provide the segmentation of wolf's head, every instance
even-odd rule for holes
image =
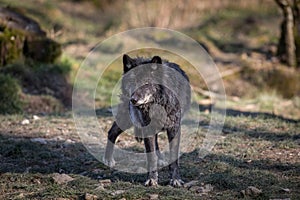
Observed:
[[[125,54],[123,57],[123,76],[122,87],[123,93],[130,101],[132,105],[137,106],[145,105],[154,101],[154,96],[160,91],[160,86],[154,83],[158,76],[162,76],[162,70],[157,68],[161,65],[163,61],[159,56],[155,56],[151,59],[137,58],[134,59]]]
[[[138,88],[131,94],[130,101],[132,105],[137,106],[141,106],[158,101],[160,97],[160,93],[162,92],[162,88],[160,85],[154,84],[146,84]]]

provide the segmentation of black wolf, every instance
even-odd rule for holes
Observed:
[[[170,184],[176,187],[182,186],[183,181],[180,179],[178,161],[181,126],[181,120],[184,113],[189,107],[191,95],[189,80],[184,71],[176,64],[163,60],[158,56],[149,59],[141,58],[130,58],[126,53],[123,57],[123,69],[121,102],[118,107],[116,119],[108,133],[108,138],[104,160],[107,165],[114,166],[115,162],[112,155],[115,142],[117,137],[125,130],[133,126],[136,137],[143,139],[147,155],[148,178],[144,185],[148,186],[157,185],[158,178],[157,165],[158,159],[161,158],[157,141],[157,136],[158,132],[165,131],[167,132],[170,150],[170,162],[169,167],[171,179]]]

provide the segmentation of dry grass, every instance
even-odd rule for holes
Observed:
[[[258,1],[259,0],[249,1],[245,1],[239,0],[235,1],[227,0],[212,0],[197,1],[187,0],[189,1],[182,0],[176,1],[170,0],[162,1],[158,2],[158,1],[151,0],[149,1],[127,1],[125,4],[125,8],[127,8],[126,17],[126,25],[130,28],[143,27],[147,26],[156,27],[160,27],[176,29],[184,29],[194,27],[199,25],[204,18],[206,13],[214,14],[218,12],[223,9],[231,7],[232,8],[250,9],[259,6],[262,8],[267,8],[270,4],[274,4],[274,2],[270,0]]]

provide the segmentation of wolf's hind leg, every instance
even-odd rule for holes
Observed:
[[[168,138],[169,142],[170,154],[170,160],[171,164],[169,166],[170,175],[171,181],[170,179],[170,184],[175,187],[180,187],[182,186],[184,182],[180,179],[179,168],[179,154],[180,136],[180,127],[176,128],[175,127],[167,130]]]

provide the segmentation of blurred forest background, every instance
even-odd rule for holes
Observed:
[[[183,32],[197,41],[206,49],[216,63],[222,75],[228,97],[228,106],[246,111],[260,111],[295,119],[300,117],[299,96],[300,92],[299,79],[299,68],[286,65],[280,62],[282,57],[278,56],[278,44],[281,36],[281,24],[283,17],[279,6],[273,0],[247,2],[241,1],[202,1],[201,3],[180,1],[175,2],[169,1],[160,2],[152,1],[94,1],[90,0],[50,1],[40,0],[23,2],[2,0],[0,5],[30,18],[36,22],[37,26],[26,32],[31,22],[17,21],[9,22],[9,16],[3,11],[1,17],[1,66],[1,83],[7,85],[9,81],[12,88],[12,94],[7,94],[0,99],[10,99],[8,104],[2,103],[1,113],[12,113],[18,111],[23,111],[33,113],[50,112],[57,112],[70,105],[71,86],[78,68],[80,64],[97,43],[112,35],[129,29],[148,26],[169,28]],[[195,83],[192,87],[197,88],[205,88],[204,84]],[[120,73],[112,77],[106,77],[110,81],[119,78]],[[15,29],[10,29],[9,24],[13,26],[20,26]],[[107,106],[110,102],[102,102],[101,105]],[[113,51],[117,47],[107,47]],[[101,101],[109,101],[108,97]],[[42,73],[45,71],[51,71],[51,73]],[[22,34],[18,35],[18,28]],[[109,85],[107,90],[112,89]],[[14,94],[18,90],[18,95]]]
[[[0,112],[1,116],[0,135],[0,157],[3,161],[0,165],[0,198],[45,198],[60,197],[71,198],[82,197],[88,199],[88,195],[97,198],[149,199],[149,190],[138,184],[141,178],[137,175],[132,182],[130,175],[113,173],[92,158],[80,143],[73,124],[71,114],[72,88],[77,70],[84,59],[97,43],[119,32],[141,27],[157,27],[168,28],[183,32],[201,44],[211,56],[221,73],[226,91],[228,115],[223,132],[225,140],[215,150],[200,167],[199,161],[192,160],[193,154],[186,155],[183,176],[190,182],[196,177],[197,183],[184,189],[156,188],[153,192],[161,198],[197,198],[202,194],[206,198],[216,198],[225,199],[243,197],[270,199],[279,197],[295,199],[300,198],[300,174],[299,170],[300,150],[299,122],[300,118],[300,66],[297,61],[299,51],[298,20],[298,1],[282,0],[204,0],[200,1],[168,0],[163,1],[127,0],[122,1],[112,0],[0,0]],[[108,113],[112,89],[122,74],[121,62],[116,62],[104,75],[98,90],[101,96],[95,98],[100,123],[108,130],[112,119]],[[203,125],[209,122],[209,109],[211,102],[204,82],[193,76],[192,71],[185,69],[191,78],[192,87],[198,96],[193,100],[203,108]],[[59,183],[52,180],[52,176],[55,172],[70,174],[74,180],[62,187],[58,187]],[[105,51],[118,52],[121,47],[109,46]],[[107,184],[100,183],[96,177],[113,180]],[[91,189],[91,184],[100,186],[105,188],[99,190]],[[184,61],[175,60],[184,67]],[[200,192],[201,187],[208,190]],[[65,154],[63,158],[58,154]]]

